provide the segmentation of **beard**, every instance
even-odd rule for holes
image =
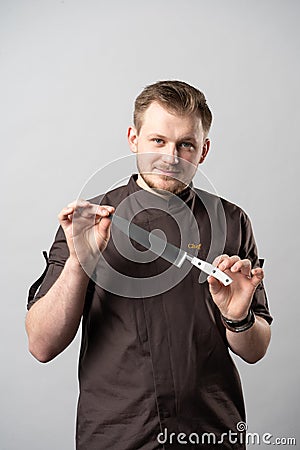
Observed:
[[[178,164],[174,165],[167,164],[157,158],[153,161],[153,153],[138,153],[137,155],[136,162],[139,173],[142,179],[151,189],[159,191],[163,194],[166,193],[178,194],[184,190],[191,182],[197,170],[197,166],[181,158]],[[159,173],[159,170],[174,172],[169,174]],[[158,172],[154,171],[158,169]]]
[[[152,189],[160,191],[164,191],[169,192],[173,194],[177,194],[183,191],[187,186],[187,184],[173,177],[166,175],[154,174],[147,172],[142,172],[138,166],[140,175],[147,185]],[[160,185],[162,181],[162,186]]]

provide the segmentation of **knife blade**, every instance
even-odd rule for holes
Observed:
[[[149,232],[141,227],[115,214],[109,216],[113,224],[128,237],[129,237],[158,256],[163,258],[177,267],[180,268],[185,260],[187,260],[193,265],[207,274],[214,277],[227,286],[233,281],[227,274],[211,264],[194,256],[190,255],[185,251],[164,240],[157,236],[153,232]]]

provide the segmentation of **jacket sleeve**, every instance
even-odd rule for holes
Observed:
[[[242,210],[241,223],[241,234],[242,236],[241,241],[241,245],[239,255],[242,259],[246,258],[250,260],[253,268],[258,267],[262,267],[263,263],[263,259],[259,258],[256,244],[252,227],[249,217]],[[252,308],[255,314],[262,317],[270,324],[272,323],[273,319],[270,314],[267,297],[263,282],[261,282],[257,288],[254,294],[252,302]]]
[[[52,245],[49,252],[49,256],[48,258],[46,252],[43,252],[46,260],[46,265],[45,269],[43,273],[32,285],[29,290],[27,302],[27,309],[29,310],[32,305],[39,299],[45,295],[57,279],[62,271],[66,261],[69,256],[69,252],[65,236],[63,229],[59,227]]]

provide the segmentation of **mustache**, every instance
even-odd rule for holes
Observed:
[[[174,167],[170,166],[172,167],[167,166],[161,167],[163,166],[156,166],[154,167],[158,170],[170,172],[175,173],[179,173],[180,171],[181,170],[177,170],[175,169],[174,171]]]

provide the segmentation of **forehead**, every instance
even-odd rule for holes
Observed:
[[[141,132],[146,133],[156,133],[160,134],[169,133],[184,134],[192,134],[196,136],[202,134],[203,130],[201,118],[195,114],[189,115],[183,115],[169,111],[157,102],[152,102],[143,114],[142,121]]]

